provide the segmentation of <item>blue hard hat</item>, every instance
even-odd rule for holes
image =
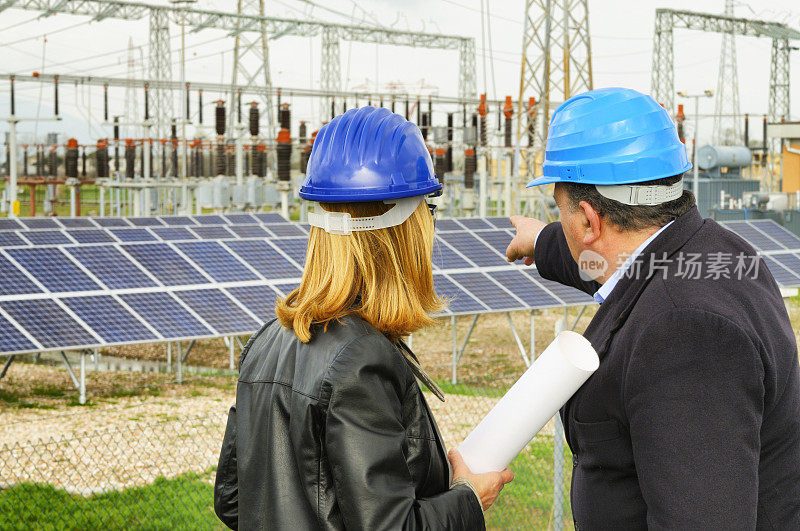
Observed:
[[[650,96],[631,89],[621,88],[605,88],[586,92],[570,98],[557,108],[551,118],[543,165],[543,176],[529,182],[528,187],[560,182],[571,182],[602,185],[631,184],[683,174],[692,167],[687,157],[685,145],[679,139],[676,128],[667,111]]]
[[[308,165],[306,178],[300,189],[299,196],[307,200],[322,202],[349,202],[378,201],[430,194],[441,190],[442,186],[434,174],[432,161],[419,128],[401,116],[386,109],[367,106],[349,110],[322,127],[315,139]]]

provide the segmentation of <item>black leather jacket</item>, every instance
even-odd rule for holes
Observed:
[[[301,343],[294,333],[273,320],[252,337],[242,353],[236,403],[230,411],[217,472],[214,499],[215,512],[224,523],[234,529],[370,529],[485,529],[480,501],[467,485],[450,488],[451,472],[439,431],[412,371],[399,348],[360,318],[348,317],[316,334],[308,344]]]

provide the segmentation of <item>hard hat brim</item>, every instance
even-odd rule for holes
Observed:
[[[556,183],[563,180],[557,177],[546,176],[542,176],[535,179],[529,182],[526,186],[526,188]]]

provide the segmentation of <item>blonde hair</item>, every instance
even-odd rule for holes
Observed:
[[[439,311],[444,305],[434,291],[431,259],[434,230],[433,221],[426,204],[423,200],[410,217],[400,225],[382,229],[354,232],[348,235],[332,235],[317,227],[311,228],[302,283],[285,298],[277,300],[276,315],[284,327],[292,329],[303,343],[312,340],[314,325],[321,325],[323,332],[329,323],[349,315],[357,315],[365,320],[393,342],[436,321],[429,314]],[[326,203],[322,205],[327,211],[348,212],[354,217],[374,216],[386,212],[390,206],[379,202],[359,203]]]

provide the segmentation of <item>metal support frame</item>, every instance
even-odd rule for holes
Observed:
[[[0,372],[0,379],[4,378],[10,366],[14,360],[16,355],[12,355],[7,357],[7,359],[4,364],[2,369]]]
[[[778,122],[789,119],[790,109],[790,54],[791,48],[788,39],[784,38],[782,39],[773,39],[771,49],[770,74],[769,96],[768,117],[771,122]],[[773,152],[777,151],[773,148]]]
[[[508,320],[509,326],[516,343],[527,368],[531,365],[531,361],[528,356],[526,350],[513,322],[510,312],[505,312]]]
[[[329,92],[341,92],[341,66],[340,57],[339,34],[336,28],[327,27],[322,30],[321,41],[321,53],[320,66],[321,70],[320,79],[320,85],[323,90]],[[336,114],[333,104],[334,98],[323,98],[320,104],[320,117],[323,122],[331,119],[332,110]]]
[[[229,336],[226,341],[229,347],[229,369],[234,371],[235,367],[235,344],[233,336]]]
[[[79,404],[83,405],[86,401],[85,376],[85,351],[81,351],[80,356],[80,374],[78,378],[75,373],[64,351],[59,351],[62,360],[75,387],[79,392]]]
[[[452,359],[452,370],[451,381],[453,384],[457,384],[457,367],[459,362],[462,357],[480,314],[475,314],[472,322],[465,337],[462,345],[460,349],[458,347],[458,339],[456,325],[457,320],[456,316],[451,316],[453,346]]]

